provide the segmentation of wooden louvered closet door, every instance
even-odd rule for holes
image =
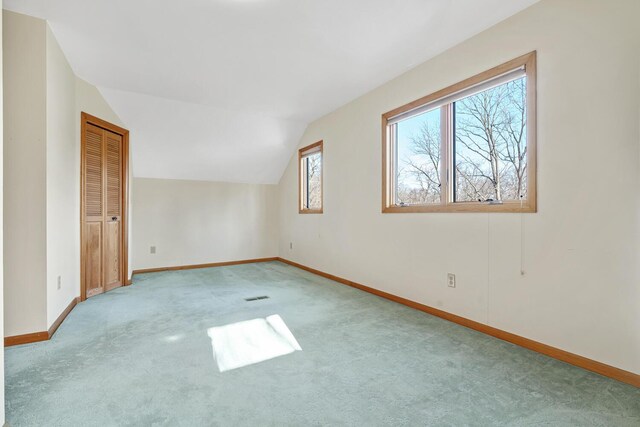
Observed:
[[[122,219],[123,181],[123,136],[86,122],[83,149],[84,162],[83,197],[82,203],[84,204],[83,239],[82,246],[83,250],[85,295],[89,297],[111,290],[124,284],[122,251],[123,247]]]

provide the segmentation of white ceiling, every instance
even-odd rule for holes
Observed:
[[[133,172],[136,177],[150,177],[262,183],[277,183],[307,124],[435,55],[536,2],[535,0],[271,0],[3,0],[6,9],[47,19],[75,73],[80,77],[97,86],[131,132]]]

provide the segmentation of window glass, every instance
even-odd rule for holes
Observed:
[[[515,201],[526,198],[527,164],[526,117],[526,76],[456,101],[453,106],[454,116],[454,202],[462,202]]]
[[[305,209],[317,210],[322,208],[322,152],[317,152],[306,156],[302,158],[305,178],[305,187],[303,191],[305,195],[304,206]]]
[[[299,166],[299,213],[319,214],[323,213],[323,141],[319,141],[298,150]]]
[[[441,199],[441,181],[442,177],[441,162],[441,116],[440,109],[438,108],[399,122],[393,126],[395,134],[396,146],[395,165],[396,203],[400,205],[439,203]]]

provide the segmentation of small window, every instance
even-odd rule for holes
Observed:
[[[323,142],[320,141],[299,150],[299,213],[323,213],[323,182],[322,178],[323,168]]]
[[[383,115],[383,212],[536,212],[535,69],[536,54],[533,52],[397,109]]]

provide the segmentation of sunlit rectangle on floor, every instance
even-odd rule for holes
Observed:
[[[208,329],[208,334],[211,339],[213,350],[213,355],[221,372],[253,364],[302,350],[295,338],[279,315],[272,315],[265,318],[261,318],[244,321]]]

